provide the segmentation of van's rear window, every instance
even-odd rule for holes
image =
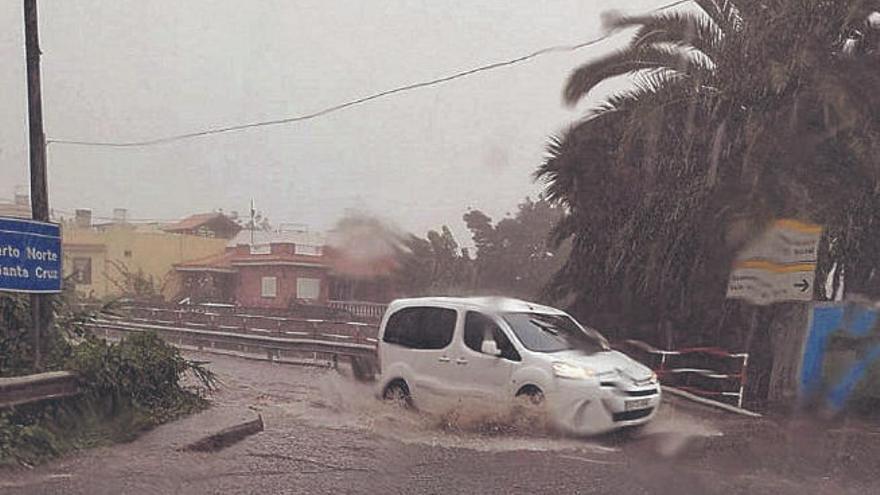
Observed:
[[[416,349],[443,349],[451,343],[457,318],[457,313],[454,309],[430,307],[412,307],[402,309],[390,316],[386,325],[383,342]]]

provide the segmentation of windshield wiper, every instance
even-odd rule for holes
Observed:
[[[542,330],[555,336],[559,336],[560,334],[559,329],[551,324],[550,324],[533,318],[529,320],[532,324],[536,326]]]

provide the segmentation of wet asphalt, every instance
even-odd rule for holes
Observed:
[[[17,494],[380,494],[510,494],[515,493],[582,494],[804,494],[880,494],[880,427],[849,422],[825,423],[802,419],[746,418],[678,400],[666,400],[656,421],[640,432],[608,435],[588,439],[559,437],[543,425],[539,416],[470,405],[440,416],[406,410],[375,400],[370,387],[354,383],[344,371],[276,364],[218,355],[195,355],[210,362],[224,384],[213,396],[213,406],[205,412],[158,427],[132,442],[75,453],[35,468],[0,469],[0,493]],[[265,420],[265,430],[223,450],[207,453],[182,452],[180,447],[221,429],[259,416]]]

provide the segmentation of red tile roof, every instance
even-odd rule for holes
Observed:
[[[181,263],[174,264],[175,269],[187,271],[202,270],[234,270],[231,263],[235,253],[229,251],[222,253],[213,255]]]
[[[209,213],[195,214],[181,220],[176,223],[167,226],[163,229],[171,232],[190,231],[195,230],[201,226],[221,218],[230,223],[234,224],[233,221],[221,213],[213,212],[215,213]]]
[[[233,250],[228,250],[223,253],[181,263],[175,264],[175,269],[183,271],[235,271],[239,265],[268,265],[281,263],[324,268],[328,267],[324,258],[319,256],[310,256],[283,254],[257,255],[241,253]]]

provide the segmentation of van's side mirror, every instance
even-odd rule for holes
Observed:
[[[481,353],[494,356],[500,356],[501,352],[497,345],[496,341],[492,339],[483,340],[481,347]]]

